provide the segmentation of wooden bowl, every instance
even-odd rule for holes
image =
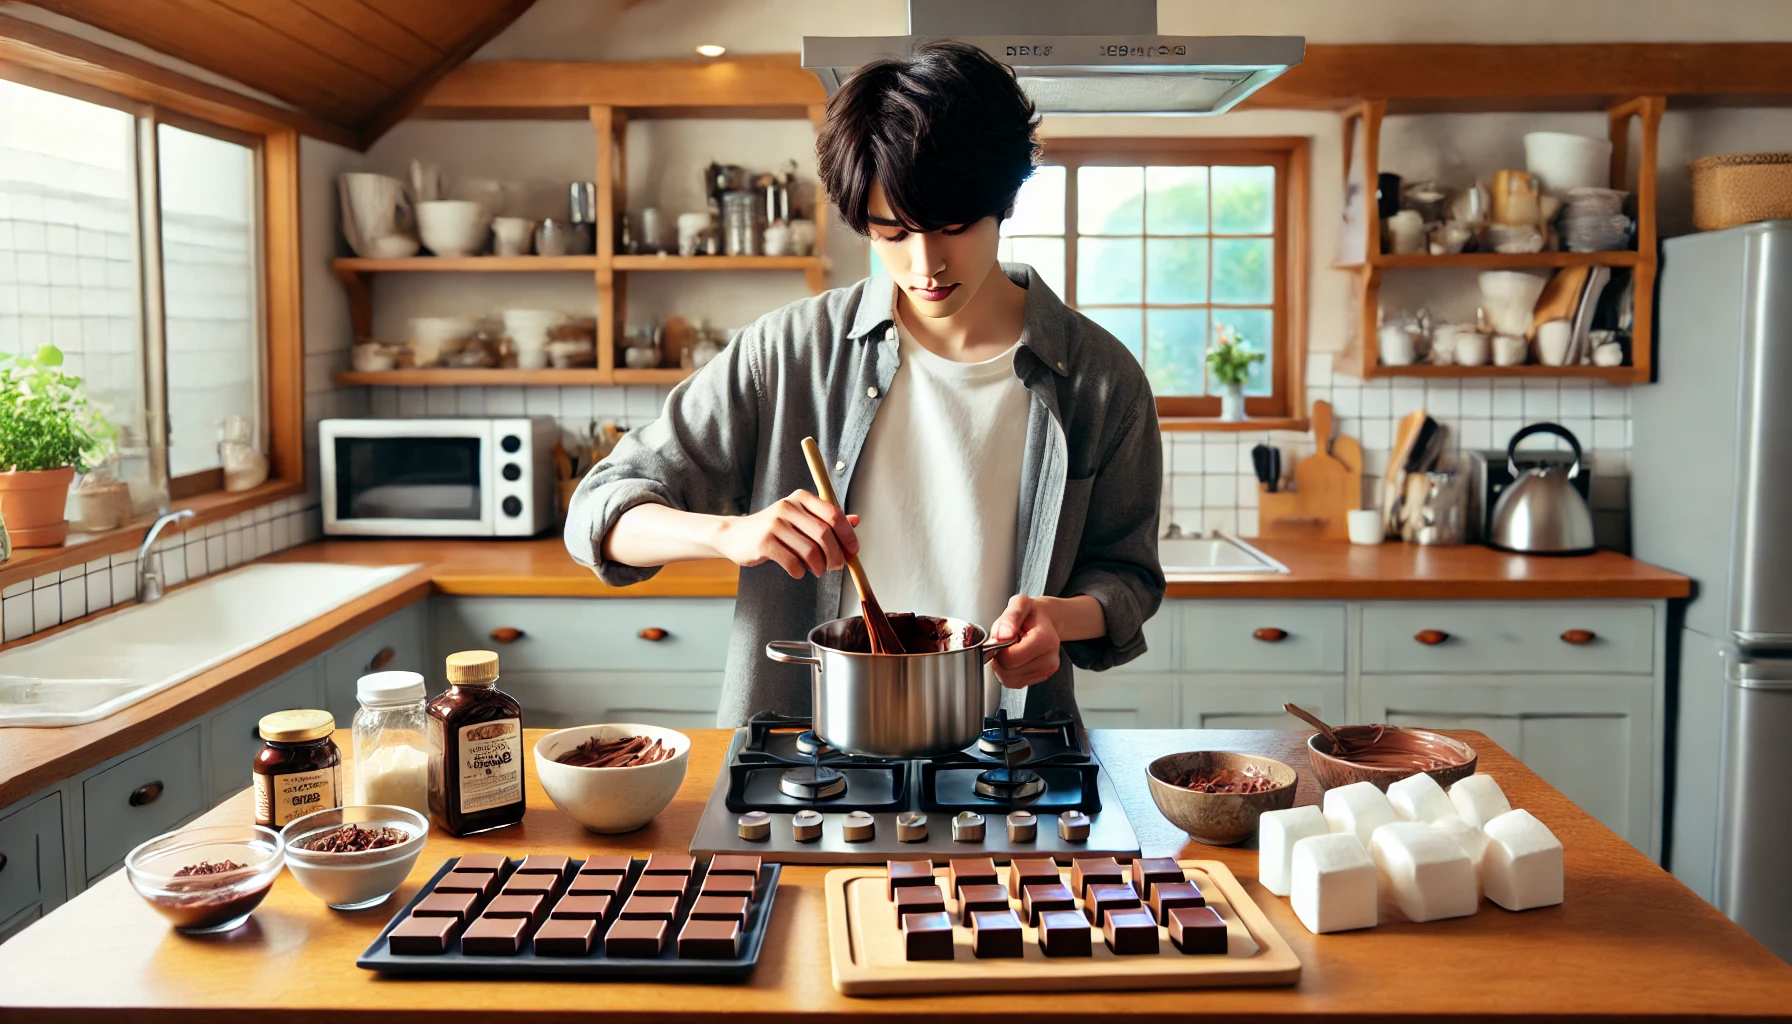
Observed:
[[[1349,785],[1361,781],[1369,781],[1384,792],[1394,782],[1419,773],[1415,768],[1391,768],[1360,765],[1341,760],[1332,755],[1332,743],[1322,734],[1317,732],[1308,737],[1310,764],[1323,790]],[[1432,731],[1388,726],[1388,732],[1408,732],[1424,738],[1445,748],[1459,757],[1459,763],[1425,771],[1444,788],[1475,772],[1478,759],[1476,751],[1466,743]],[[1344,730],[1367,729],[1371,727],[1351,726]]]
[[[1198,841],[1210,845],[1232,845],[1247,839],[1256,831],[1259,817],[1268,811],[1290,808],[1295,801],[1297,776],[1293,768],[1279,761],[1256,755],[1215,751],[1194,751],[1160,756],[1146,767],[1151,797],[1164,817]],[[1276,787],[1266,792],[1249,794],[1199,793],[1171,782],[1194,772],[1209,774],[1226,769],[1242,771],[1249,764],[1267,773]]]

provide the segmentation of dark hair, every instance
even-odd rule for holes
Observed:
[[[1033,104],[1019,88],[1012,70],[980,49],[961,42],[943,41],[923,44],[905,59],[881,59],[861,67],[830,100],[817,141],[819,177],[847,224],[860,234],[868,233],[868,203],[873,184],[880,183],[896,217],[912,230],[929,231],[1007,213],[1024,181],[1031,175],[1038,147],[1034,132],[1039,121]]]

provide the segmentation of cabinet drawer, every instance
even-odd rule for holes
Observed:
[[[1616,603],[1494,602],[1379,602],[1363,606],[1363,672],[1414,672],[1456,674],[1567,672],[1650,674],[1654,666],[1654,609],[1649,605]],[[1425,643],[1418,636],[1428,631],[1441,642]],[[1591,635],[1578,643],[1569,641],[1576,632]]]
[[[722,685],[721,672],[601,672],[567,671],[505,673],[502,687],[522,704],[524,727],[556,729],[598,723],[634,723],[681,729],[715,729]]]
[[[1075,675],[1075,697],[1083,725],[1089,729],[1132,728],[1167,728],[1177,720],[1177,681],[1174,675],[1096,673],[1078,670]]]
[[[425,606],[420,603],[404,609],[348,640],[324,656],[322,680],[324,707],[332,713],[339,727],[350,727],[357,706],[356,685],[361,675],[380,670],[403,670],[419,672],[432,681],[441,679],[440,663],[431,664],[425,640]],[[440,687],[432,682],[429,688],[432,692]]]
[[[0,923],[36,904],[42,904],[47,911],[62,902],[66,891],[61,803],[61,793],[49,793],[0,819]]]
[[[434,636],[438,655],[466,649],[496,649],[506,678],[511,670],[721,670],[725,664],[734,613],[731,599],[649,599],[466,598],[437,601]],[[498,630],[520,630],[522,634],[506,642],[492,635]],[[664,631],[659,640],[645,638],[642,631]]]
[[[252,784],[252,761],[263,742],[257,728],[259,720],[267,714],[287,710],[320,707],[316,662],[312,662],[260,688],[238,702],[213,715],[210,721],[210,749],[211,799],[215,803]],[[352,722],[352,709],[350,718],[336,717],[338,728],[347,728]]]
[[[1284,702],[1292,702],[1328,721],[1346,721],[1346,686],[1344,676],[1278,676],[1272,679],[1248,673],[1186,677],[1182,680],[1180,726],[1185,729],[1287,730],[1307,728],[1281,708]]]
[[[143,841],[173,829],[202,810],[208,804],[200,767],[200,729],[196,726],[166,738],[159,743],[87,778],[83,783],[85,851],[85,871],[90,881],[117,864],[130,850]]]
[[[1190,601],[1181,611],[1181,668],[1191,671],[1260,672],[1344,672],[1345,666],[1346,609],[1342,603],[1250,601]]]

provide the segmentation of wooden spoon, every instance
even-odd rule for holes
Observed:
[[[1284,710],[1319,730],[1331,742],[1333,754],[1342,755],[1360,747],[1371,746],[1380,739],[1384,731],[1384,726],[1375,726],[1373,735],[1363,743],[1347,742],[1330,726],[1311,713],[1291,703],[1283,703]]]
[[[847,568],[860,598],[871,650],[875,654],[905,654],[905,649],[875,597],[872,588],[856,554],[847,556]],[[814,437],[807,437],[800,443],[819,496],[824,500],[839,507],[828,469]]]

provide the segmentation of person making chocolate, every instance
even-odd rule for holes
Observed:
[[[1166,587],[1156,548],[1162,457],[1153,397],[1139,361],[1111,334],[1062,302],[1027,264],[998,264],[999,227],[1035,166],[1037,114],[1009,68],[971,45],[940,41],[863,67],[831,99],[816,143],[820,180],[846,225],[865,237],[886,272],[770,312],[748,327],[713,361],[672,390],[661,417],[631,432],[580,482],[567,519],[564,541],[574,558],[613,586],[643,581],[669,562],[723,557],[743,566],[718,724],[738,727],[758,711],[810,715],[810,675],[762,656],[767,641],[803,636],[820,622],[860,613],[855,592],[838,570],[857,552],[885,610],[948,616],[988,625],[996,642],[1019,638],[992,662],[1010,715],[1076,714],[1071,666],[1107,670],[1146,651],[1142,625],[1158,608]],[[805,435],[817,437],[845,512],[816,496],[800,445]]]

